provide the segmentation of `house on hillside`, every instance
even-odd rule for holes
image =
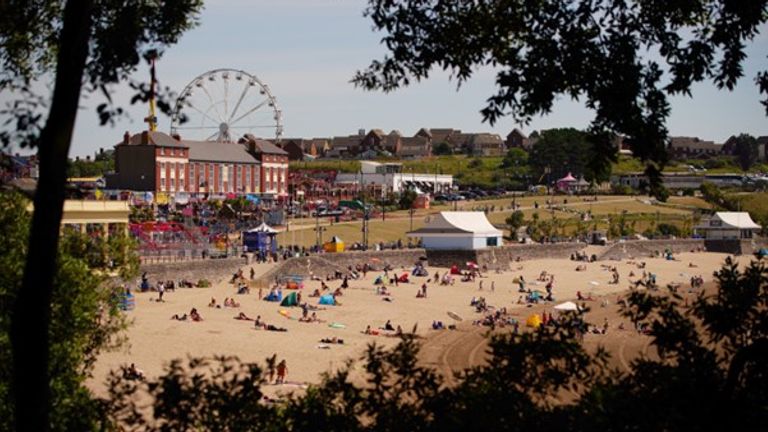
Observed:
[[[432,148],[430,142],[427,138],[420,136],[416,136],[414,137],[404,137],[400,138],[400,144],[395,155],[404,159],[416,159],[430,156],[432,153]]]
[[[460,211],[455,212],[445,211],[433,215],[423,228],[407,233],[407,237],[420,238],[425,249],[430,250],[474,250],[502,246],[502,231],[495,228],[488,220],[484,212]]]
[[[339,136],[331,138],[329,145],[330,148],[325,152],[324,157],[331,158],[352,158],[359,152],[360,146],[363,136],[361,135],[351,135],[349,136]]]
[[[527,142],[528,138],[523,132],[516,128],[515,127],[506,137],[506,142],[505,142],[507,149],[515,148],[519,148],[527,150]]]
[[[762,227],[755,223],[747,212],[717,212],[707,219],[703,219],[699,225],[694,228],[695,232],[701,235],[706,239],[711,240],[722,240],[751,239]]]
[[[723,149],[723,145],[716,144],[712,141],[706,141],[696,137],[671,137],[669,147],[669,152],[672,157],[680,159],[689,158],[707,158],[720,155]]]
[[[304,160],[306,155],[317,158],[318,152],[313,141],[301,138],[282,138],[279,143],[274,140],[268,140],[277,145],[287,152],[290,160],[293,161],[297,161]]]
[[[505,152],[505,143],[498,134],[484,133],[476,133],[470,135],[465,145],[467,149],[467,153],[477,156],[502,156]]]

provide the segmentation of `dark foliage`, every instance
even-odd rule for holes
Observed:
[[[384,34],[382,42],[389,52],[353,77],[353,82],[362,88],[390,91],[427,78],[434,69],[448,70],[460,85],[481,67],[495,67],[497,91],[481,111],[484,119],[492,124],[509,114],[517,122],[526,123],[535,116],[550,113],[559,97],[577,99],[596,113],[588,130],[592,171],[601,175],[616,155],[611,138],[616,134],[625,136],[634,154],[645,162],[653,195],[659,192],[661,171],[667,161],[666,145],[668,140],[665,123],[669,112],[668,97],[676,95],[689,95],[692,84],[710,79],[718,88],[733,89],[742,73],[746,42],[752,40],[768,17],[768,0],[738,1],[726,0],[678,1],[574,1],[484,0],[478,1],[370,0],[365,13]],[[762,72],[755,78],[761,93],[768,97],[768,73]]]

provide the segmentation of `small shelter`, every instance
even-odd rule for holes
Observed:
[[[431,219],[423,228],[407,233],[408,237],[421,238],[424,249],[439,250],[473,250],[502,245],[502,231],[494,227],[488,220],[483,212],[461,211],[452,212],[444,211],[434,215]]]
[[[751,218],[748,212],[717,212],[709,218],[702,220],[701,224],[695,227],[695,231],[706,239],[711,240],[727,240],[750,239],[761,229],[761,226],[755,223]]]
[[[277,250],[277,231],[263,222],[262,224],[253,229],[242,232],[243,245],[247,251],[264,253],[269,252],[275,253]]]
[[[566,176],[556,181],[556,186],[557,190],[561,192],[567,192],[571,191],[573,187],[577,184],[578,180],[569,172]]]
[[[333,236],[328,242],[324,243],[323,248],[325,252],[344,252],[344,243],[338,236]]]
[[[299,305],[298,301],[298,297],[296,292],[291,292],[288,296],[284,297],[280,305],[288,307],[297,306]]]

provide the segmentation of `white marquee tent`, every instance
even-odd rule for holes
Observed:
[[[454,212],[445,211],[432,216],[428,223],[423,228],[407,233],[409,237],[421,238],[425,249],[462,250],[470,250],[501,246],[503,233],[490,223],[483,212],[460,211]]]

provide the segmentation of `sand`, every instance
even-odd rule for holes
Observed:
[[[127,331],[129,343],[122,351],[102,353],[95,367],[94,376],[87,384],[98,394],[104,395],[106,373],[122,365],[134,363],[149,376],[158,376],[171,359],[192,356],[235,355],[245,361],[263,362],[266,357],[276,354],[288,364],[288,381],[294,383],[317,383],[324,371],[340,367],[349,359],[358,360],[370,342],[392,346],[398,339],[362,334],[367,324],[376,329],[388,320],[408,331],[415,327],[428,343],[433,338],[446,338],[441,331],[431,330],[432,320],[442,320],[446,325],[454,322],[446,313],[451,311],[464,318],[463,331],[468,331],[466,322],[482,317],[469,305],[473,296],[484,296],[490,305],[518,309],[521,316],[527,315],[523,306],[514,304],[519,296],[514,278],[522,274],[531,288],[544,290],[544,284],[534,282],[543,269],[555,275],[554,295],[557,303],[576,298],[576,292],[601,296],[625,291],[629,285],[628,272],[643,273],[627,261],[604,261],[587,264],[587,271],[574,271],[579,263],[561,258],[510,263],[511,270],[500,274],[491,272],[473,282],[457,282],[452,287],[428,283],[428,299],[416,298],[417,291],[426,278],[411,277],[411,283],[390,287],[394,302],[385,302],[375,292],[373,281],[381,272],[368,273],[364,280],[350,280],[350,286],[339,299],[342,306],[328,306],[316,315],[327,323],[303,323],[277,313],[283,308],[296,318],[301,316],[301,308],[285,308],[259,299],[257,290],[252,290],[250,295],[235,295],[236,288],[222,280],[210,288],[187,288],[165,293],[165,302],[156,303],[157,293],[136,293],[136,310],[127,313],[133,322]],[[681,282],[687,287],[691,275],[701,275],[707,283],[713,279],[713,272],[721,267],[726,255],[713,253],[684,253],[676,256],[676,261],[646,258],[646,270],[657,274],[657,283],[662,286],[670,282]],[[255,330],[252,322],[232,319],[241,311],[251,317],[259,316],[268,323],[289,329],[286,333]],[[203,322],[182,322],[169,319],[174,314],[188,313],[194,306],[204,318]],[[212,296],[221,304],[225,297],[233,297],[241,304],[239,308],[207,308]],[[331,345],[329,349],[318,349],[319,339],[334,336],[344,339],[344,345]],[[307,297],[321,282],[306,280],[302,299],[316,305],[318,299]],[[616,265],[621,276],[620,284],[609,284],[612,274],[601,265]],[[444,275],[447,269],[427,268],[432,276],[437,271]],[[440,350],[440,343],[427,344],[427,350]],[[343,323],[346,328],[329,328],[328,323]],[[328,283],[332,290],[341,285],[339,280]],[[458,356],[478,356],[476,350]],[[431,352],[433,357],[446,357],[439,353]],[[495,291],[491,291],[491,282],[495,282]],[[483,291],[477,289],[482,279]],[[690,268],[688,263],[693,263],[698,267]],[[450,344],[455,351],[457,342]]]

